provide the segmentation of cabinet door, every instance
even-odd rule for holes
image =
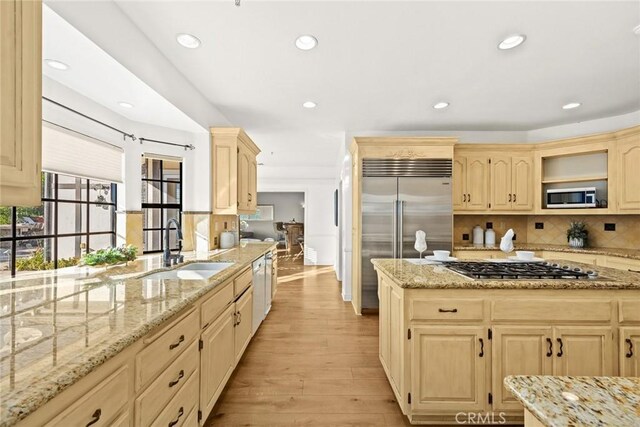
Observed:
[[[531,157],[523,156],[513,156],[511,162],[512,167],[511,178],[512,206],[512,210],[531,210],[533,207],[534,189],[533,172],[533,162]]]
[[[445,412],[476,411],[483,411],[487,400],[486,377],[486,360],[488,356],[487,342],[483,335],[485,327],[425,327],[412,328],[411,405],[411,411],[441,411]]]
[[[249,173],[250,167],[249,154],[243,146],[240,146],[238,154],[238,209],[244,212],[249,210]]]
[[[205,329],[201,337],[202,345],[200,363],[201,378],[200,383],[200,407],[205,415],[209,414],[226,383],[235,365],[234,330],[234,307],[232,303],[218,318],[215,322]]]
[[[571,376],[613,376],[613,333],[612,328],[608,327],[584,326],[586,327],[554,327],[554,350],[555,354],[554,369],[554,375]]]
[[[618,189],[618,206],[620,210],[640,210],[640,166],[640,136],[636,135],[619,141],[617,151],[618,165],[617,176],[616,180]]]
[[[404,372],[403,353],[402,349],[405,336],[403,333],[404,330],[402,322],[404,311],[402,300],[402,296],[397,288],[391,286],[389,294],[389,319],[390,323],[389,338],[389,368],[392,386],[399,394],[402,389],[401,385],[402,373]]]
[[[467,201],[466,206],[467,210],[486,210],[488,207],[488,184],[489,180],[488,165],[488,158],[485,156],[467,156],[466,169],[466,189]]]
[[[238,161],[237,144],[234,138],[222,136],[212,136],[212,156],[213,160],[212,171],[213,176],[212,187],[212,210],[214,214],[233,214],[237,213],[238,205]]]
[[[511,157],[509,156],[492,156],[490,166],[491,186],[491,208],[494,210],[511,210],[512,206],[512,196]]]
[[[624,327],[620,329],[620,348],[619,352],[620,368],[620,376],[635,377],[640,377],[640,327]]]
[[[253,288],[249,288],[245,293],[235,304],[236,317],[235,338],[235,359],[236,363],[240,360],[251,338],[252,333],[253,293]]]
[[[453,210],[464,210],[466,207],[466,157],[457,155],[455,154],[452,165],[452,177],[453,183],[452,194]]]
[[[257,208],[257,161],[255,156],[252,153],[249,157],[249,162],[248,185],[248,195],[249,199],[248,206],[249,210],[253,213],[255,213]]]
[[[379,317],[379,356],[386,371],[390,373],[389,365],[390,357],[390,330],[391,326],[390,321],[389,296],[390,290],[390,286],[384,277],[378,275]]]
[[[493,328],[492,353],[492,372],[493,410],[521,410],[521,405],[503,385],[504,378],[509,375],[551,375],[553,356],[552,327],[497,326]]]
[[[42,6],[40,1],[25,1],[8,0],[0,2],[0,85],[0,205],[34,206],[40,205],[41,191],[41,71],[42,51],[41,46]]]

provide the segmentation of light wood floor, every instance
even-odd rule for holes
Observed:
[[[279,286],[271,311],[253,339],[208,421],[207,426],[263,426],[320,425],[343,426],[397,426],[408,425],[402,415],[378,359],[378,319],[376,315],[355,316],[351,304],[342,301],[339,284],[331,267],[303,267],[300,260],[288,261],[280,257]]]

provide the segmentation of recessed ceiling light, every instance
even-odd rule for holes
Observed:
[[[448,107],[449,105],[449,103],[447,102],[439,102],[434,105],[433,106],[434,109],[443,109]]]
[[[133,104],[123,101],[118,102],[118,103],[121,107],[128,108],[133,108],[134,106]]]
[[[318,41],[314,36],[310,35],[301,35],[296,39],[295,43],[296,47],[297,47],[302,50],[310,50],[316,47],[318,43]]]
[[[633,30],[634,33],[638,35],[640,35],[640,25],[637,25]]]
[[[522,44],[526,40],[526,36],[521,34],[516,34],[508,37],[499,43],[498,48],[501,50],[506,50],[514,48]]]
[[[185,33],[181,33],[176,35],[176,39],[178,43],[184,47],[191,49],[197,48],[201,45],[201,41],[193,35]]]
[[[306,108],[311,109],[316,107],[318,105],[315,102],[311,101],[307,101],[303,103],[303,107]]]
[[[562,106],[562,108],[566,110],[573,109],[577,108],[581,106],[581,103],[577,102],[570,102],[572,103],[568,103]]]
[[[46,59],[45,61],[49,67],[54,68],[52,69],[60,70],[64,71],[69,69],[68,65],[60,61],[51,59]]]

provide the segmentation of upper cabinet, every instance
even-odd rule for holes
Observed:
[[[211,128],[212,146],[212,213],[228,215],[255,213],[257,206],[257,162],[256,158],[260,150],[241,128]]]
[[[640,132],[636,132],[631,134],[619,136],[617,140],[616,152],[617,180],[618,209],[623,213],[630,210],[640,211]]]
[[[2,0],[0,4],[0,89],[0,205],[9,206],[31,206],[41,204],[41,118],[42,6],[40,1]]]
[[[527,211],[533,209],[533,160],[531,156],[514,156],[497,155],[491,156],[490,163],[490,204],[492,210],[514,210]]]
[[[486,210],[489,208],[488,199],[488,182],[489,176],[488,157],[484,155],[461,155],[455,154],[453,164],[453,206],[454,210],[478,211]]]

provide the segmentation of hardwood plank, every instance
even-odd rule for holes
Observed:
[[[304,381],[303,395],[308,396],[317,395],[324,396],[347,396],[351,395],[358,396],[382,396],[393,397],[393,393],[386,378],[379,378],[375,379],[339,380],[334,380],[312,379]]]

